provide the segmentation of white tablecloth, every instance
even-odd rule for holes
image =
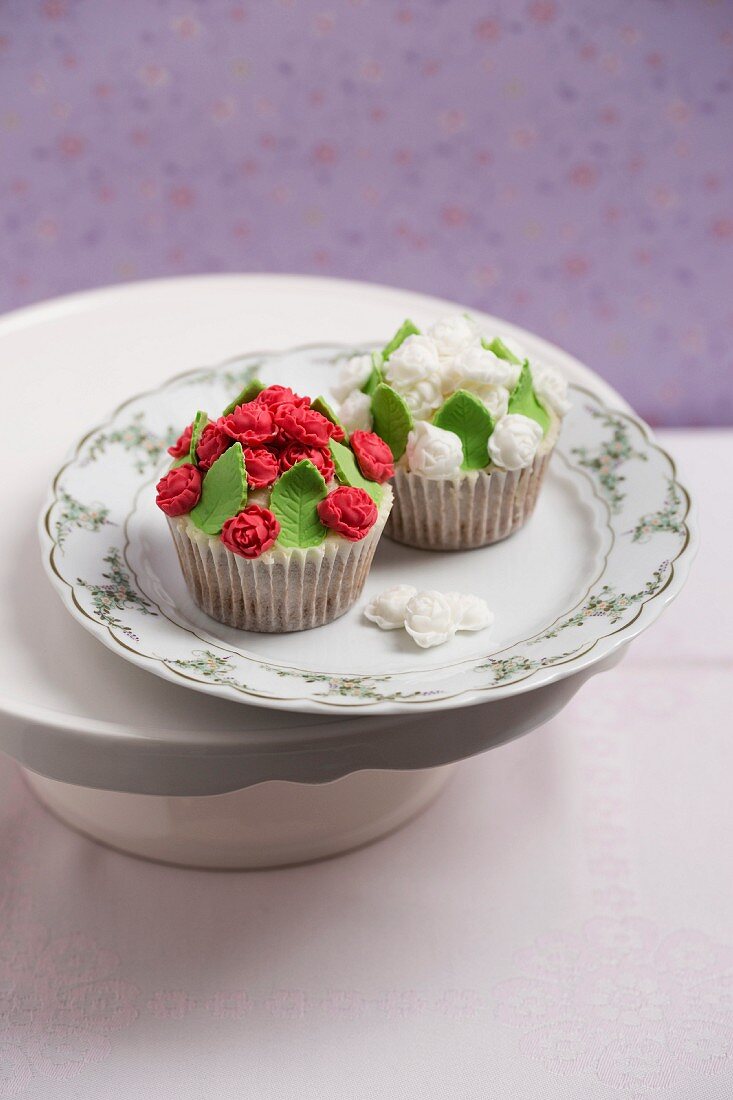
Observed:
[[[512,744],[461,765],[444,796],[423,816],[384,841],[344,857],[302,868],[256,873],[193,872],[147,864],[109,851],[68,831],[35,803],[10,760],[0,757],[0,1096],[86,1100],[105,1098],[299,1098],[458,1098],[464,1100],[657,1096],[678,1100],[728,1100],[733,1094],[733,777],[731,515],[729,491],[733,433],[665,433],[700,501],[704,545],[686,591],[658,624],[633,645],[619,669],[593,679],[556,721]]]

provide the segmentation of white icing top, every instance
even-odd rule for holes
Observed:
[[[406,453],[409,469],[430,479],[441,480],[453,478],[460,474],[464,456],[461,441],[455,433],[440,428],[427,421],[416,421],[407,439]]]
[[[476,322],[469,316],[465,314],[458,314],[445,316],[434,323],[427,331],[427,336],[434,342],[440,360],[450,360],[463,350],[472,346],[480,346],[480,333]]]
[[[349,434],[357,430],[372,431],[371,397],[356,388],[340,405],[339,417],[343,426]]]
[[[371,601],[365,609],[365,617],[386,631],[403,627],[420,648],[428,648],[445,643],[458,631],[475,631],[485,629],[492,625],[494,617],[484,600],[474,595],[455,592],[442,593],[435,590],[418,591],[410,585],[398,585],[387,589]]]
[[[384,365],[384,375],[389,384],[404,394],[418,383],[438,377],[440,364],[436,345],[431,338],[425,335],[409,335],[391,355]]]
[[[532,464],[543,436],[542,428],[536,421],[523,415],[510,413],[498,421],[488,441],[488,450],[491,460],[498,466],[510,471],[521,469]]]
[[[341,365],[336,382],[332,386],[333,394],[339,402],[346,400],[350,394],[361,389],[371,373],[372,367],[372,359],[370,354],[352,356]]]
[[[443,365],[441,373],[443,393],[449,394],[460,388],[479,393],[482,387],[489,385],[505,387],[510,390],[514,388],[518,379],[521,367],[500,358],[491,351],[478,344],[461,351]]]

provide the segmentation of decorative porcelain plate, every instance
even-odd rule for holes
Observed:
[[[637,418],[605,406],[589,389],[571,385],[573,408],[567,417],[534,516],[522,530],[501,544],[463,553],[429,553],[382,540],[361,600],[344,617],[326,627],[302,633],[271,635],[237,632],[210,619],[195,606],[187,591],[165,520],[154,504],[154,485],[169,461],[166,450],[197,408],[222,408],[251,376],[287,385],[312,396],[329,393],[336,362],[358,349],[324,345],[246,356],[215,367],[191,371],[124,403],[106,423],[88,433],[56,477],[40,526],[45,563],[53,583],[75,618],[121,657],[164,678],[232,700],[297,711],[403,713],[470,705],[540,687],[598,662],[649,625],[681,587],[690,557],[689,496],[677,479],[674,463]],[[496,615],[492,632],[459,635],[441,648],[419,651],[404,632],[383,633],[364,619],[363,608],[373,595],[398,582],[482,595]]]

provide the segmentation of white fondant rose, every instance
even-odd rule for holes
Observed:
[[[434,323],[427,331],[427,335],[432,339],[441,360],[449,360],[464,349],[480,343],[480,333],[474,320],[465,314],[459,314],[442,318]]]
[[[454,433],[437,427],[426,421],[418,421],[409,434],[406,449],[406,453],[409,471],[421,474],[430,480],[442,480],[458,476],[463,460],[463,449],[459,437]]]
[[[443,391],[447,394],[461,388],[480,394],[481,388],[488,385],[505,387],[511,389],[516,385],[521,367],[498,357],[492,352],[479,344],[463,350],[442,366],[441,377]]]
[[[489,456],[496,465],[508,470],[519,470],[532,464],[543,435],[542,429],[536,421],[521,414],[508,414],[498,422],[488,442]]]
[[[402,391],[402,396],[413,414],[413,419],[417,421],[429,419],[443,402],[443,396],[438,375],[416,383],[409,388]]]
[[[478,631],[490,627],[494,620],[494,616],[485,601],[476,595],[453,592],[447,592],[445,597],[450,606],[455,629],[461,631]]]
[[[507,414],[509,397],[509,392],[504,386],[496,386],[490,384],[480,389],[477,394],[489,411],[495,423]]]
[[[384,365],[384,372],[386,380],[391,386],[401,392],[408,391],[420,382],[437,377],[440,365],[436,346],[429,337],[422,335],[409,335],[392,354]]]
[[[332,387],[332,392],[338,401],[344,401],[355,391],[360,390],[367,380],[372,370],[372,360],[370,354],[353,356],[340,367],[337,380]]]
[[[430,590],[417,593],[407,602],[404,627],[419,647],[427,648],[444,643],[452,636],[455,631],[451,606],[445,596],[437,591]]]
[[[343,426],[349,434],[357,430],[366,431],[371,431],[372,427],[371,400],[370,396],[355,389],[340,405],[339,416]]]
[[[365,617],[384,630],[390,630],[402,628],[405,624],[406,606],[409,600],[417,593],[417,589],[409,585],[396,585],[385,590],[372,600],[365,609]]]
[[[555,369],[548,366],[536,365],[531,367],[534,390],[543,403],[551,409],[559,416],[564,417],[571,407],[571,403],[568,399],[568,384],[565,378]]]

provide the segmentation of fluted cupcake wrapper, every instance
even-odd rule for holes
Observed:
[[[459,478],[446,480],[430,480],[419,474],[398,469],[393,480],[394,503],[385,532],[387,536],[400,543],[432,550],[461,550],[485,546],[504,539],[520,528],[533,512],[552,452],[552,447],[536,455],[533,465],[518,471],[493,470],[471,472]]]
[[[229,551],[218,538],[205,535],[185,516],[168,521],[186,583],[195,602],[209,616],[229,626],[243,630],[271,633],[298,631],[325,625],[344,614],[360,595],[389,512],[391,493],[385,486],[385,497],[380,507],[378,520],[363,540],[355,542],[329,535],[319,547],[286,549],[276,547],[255,559],[246,559]]]

